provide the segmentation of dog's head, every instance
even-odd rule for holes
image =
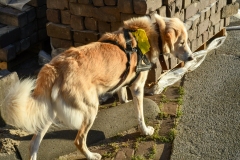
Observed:
[[[170,53],[172,54],[179,59],[186,62],[187,61],[193,60],[192,55],[192,51],[191,51],[187,42],[188,38],[188,34],[186,29],[182,21],[181,21],[177,18],[165,18],[160,16],[156,14],[155,16],[156,22],[158,24],[161,36],[162,41],[163,51],[165,53]]]

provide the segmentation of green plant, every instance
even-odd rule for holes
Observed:
[[[156,154],[156,144],[154,144],[149,150],[149,154],[147,156],[148,159],[154,159],[154,158]]]
[[[132,156],[131,160],[144,160],[146,159],[142,156],[136,155],[138,156]]]
[[[177,134],[177,130],[174,128],[173,127],[170,131],[168,136],[170,141],[173,141],[175,138]]]

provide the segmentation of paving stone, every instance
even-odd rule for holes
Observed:
[[[20,38],[23,39],[28,37],[32,34],[37,31],[38,27],[37,25],[37,21],[32,21],[34,22],[31,22],[26,25],[25,26],[20,28],[20,33],[21,31],[20,35]]]
[[[71,14],[79,16],[90,17],[94,17],[95,13],[97,9],[98,8],[93,7],[95,6],[83,4],[77,3],[69,3],[69,6]]]
[[[20,42],[21,48],[21,52],[22,52],[28,49],[29,48],[31,43],[30,42],[30,38],[28,37],[29,38],[22,39]]]
[[[183,0],[183,6],[181,7],[186,8],[191,4],[191,0]]]
[[[116,22],[120,21],[120,12],[118,8],[116,7],[108,6],[104,6],[106,7],[101,7],[96,9],[95,12],[94,16],[92,17],[94,17],[98,20],[100,21],[111,22]]]
[[[122,22],[111,22],[111,32],[116,31],[121,27],[123,26]]]
[[[218,23],[219,23],[219,22],[221,18],[221,12],[218,12],[210,16],[210,21],[212,26]]]
[[[8,45],[9,45],[14,42],[20,39],[20,31],[18,27],[7,25],[2,25],[4,26],[0,28],[0,48],[2,48]]]
[[[28,15],[24,12],[8,7],[0,7],[0,23],[6,24],[9,25],[21,27],[27,24],[28,22]]]
[[[0,50],[0,60],[3,61],[7,62],[14,59],[16,56],[16,49],[14,45],[12,44],[9,45],[1,49]]]
[[[161,6],[163,7],[160,7],[158,11],[160,13],[158,14],[164,17],[168,16],[167,15],[166,10],[166,6]]]

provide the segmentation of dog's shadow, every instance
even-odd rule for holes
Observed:
[[[44,137],[44,139],[57,139],[62,140],[60,139],[74,141],[78,132],[77,130],[59,130],[57,131],[52,131],[47,133]],[[101,131],[94,130],[90,130],[87,137],[87,145],[93,144],[105,139],[106,138],[103,132]],[[28,135],[20,138],[22,139],[20,140],[24,141],[28,141],[32,139],[33,135]]]

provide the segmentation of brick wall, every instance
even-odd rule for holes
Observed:
[[[123,21],[133,17],[137,17],[145,15],[149,15],[151,17],[155,12],[163,16],[172,17],[177,17],[186,23],[189,35],[189,43],[193,52],[210,38],[229,24],[230,17],[238,11],[238,4],[233,0],[155,0],[148,1],[136,0],[120,0],[122,1],[113,0],[47,0],[47,18],[50,22],[47,26],[47,33],[51,38],[53,46],[57,48],[83,45],[97,40],[102,33],[114,31],[120,27]]]
[[[23,12],[9,7],[4,6],[0,4],[0,63],[3,62],[7,63],[13,60],[18,56],[24,51],[25,51],[30,47],[48,38],[46,30],[46,25],[47,21],[46,14],[47,7],[46,6],[46,0],[32,0],[24,7]]]

